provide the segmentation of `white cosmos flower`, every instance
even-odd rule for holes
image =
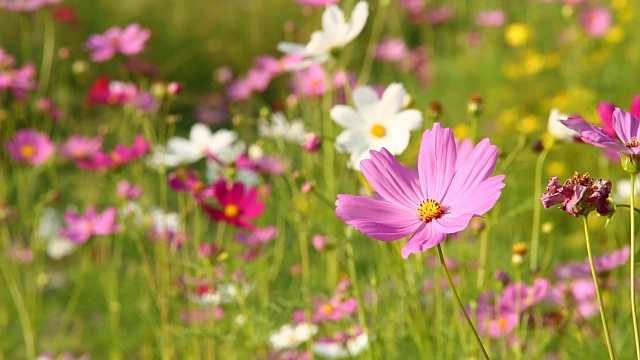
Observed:
[[[360,334],[350,337],[345,341],[334,340],[332,341],[327,340],[323,341],[317,341],[313,343],[312,347],[314,354],[318,355],[319,357],[333,359],[338,359],[350,357],[358,355],[368,347],[369,341],[367,333],[361,332]]]
[[[300,119],[296,119],[289,123],[285,117],[281,112],[277,112],[272,115],[270,121],[263,118],[258,119],[258,132],[261,137],[276,139],[281,138],[285,141],[297,144],[302,144],[305,140],[307,133],[303,123]]]
[[[547,130],[555,139],[566,142],[571,142],[575,137],[580,135],[577,132],[567,127],[557,120],[566,120],[568,117],[568,115],[561,113],[557,108],[553,108],[550,113],[549,117]]]
[[[46,208],[40,219],[38,231],[38,235],[47,242],[46,254],[53,260],[59,260],[75,251],[80,245],[58,235],[63,226],[60,215],[53,208]]]
[[[277,350],[290,349],[294,348],[311,338],[311,337],[317,333],[317,326],[309,323],[302,323],[295,325],[288,324],[283,326],[276,332],[270,333],[269,339],[273,348]]]
[[[307,61],[297,65],[296,68],[307,66],[314,62],[323,62],[329,59],[332,51],[343,47],[354,39],[363,29],[366,23],[368,16],[368,3],[364,1],[359,1],[351,14],[351,18],[348,24],[345,20],[344,12],[336,5],[328,5],[322,16],[322,29],[312,33],[310,41],[307,45],[285,42],[278,43],[277,49],[287,54],[294,55],[301,55],[305,57]]]
[[[356,108],[343,105],[337,105],[333,107],[330,114],[332,119],[346,129],[336,138],[335,145],[338,151],[351,154],[349,164],[352,169],[360,170],[360,161],[369,158],[369,150],[379,150],[383,147],[394,155],[400,154],[407,148],[410,138],[410,131],[420,128],[422,124],[422,114],[416,109],[402,110],[405,90],[402,84],[396,83],[389,85],[380,98],[374,89],[368,86],[358,87],[353,93],[353,102]]]
[[[190,131],[189,139],[175,136],[169,140],[166,148],[160,147],[155,147],[150,163],[157,166],[162,165],[170,167],[193,163],[205,157],[209,154],[215,156],[224,152],[226,148],[232,144],[237,140],[238,136],[235,131],[225,129],[221,129],[213,134],[208,126],[200,123],[193,125]]]

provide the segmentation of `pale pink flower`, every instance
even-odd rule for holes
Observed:
[[[91,60],[95,62],[104,62],[110,60],[118,53],[128,56],[136,55],[143,51],[146,41],[150,38],[151,34],[149,29],[143,28],[139,25],[134,23],[129,25],[123,29],[119,27],[113,27],[109,29],[103,34],[97,34],[91,35],[86,43],[87,50],[91,52]]]

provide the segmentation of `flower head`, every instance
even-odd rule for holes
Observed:
[[[99,152],[102,146],[103,141],[101,137],[90,138],[77,135],[72,135],[63,143],[59,147],[59,153],[64,157],[68,159],[77,160],[89,158]]]
[[[382,200],[342,194],[338,195],[336,215],[348,224],[377,240],[390,241],[413,235],[401,251],[405,259],[412,253],[424,251],[441,243],[446,235],[458,232],[466,228],[472,218],[484,214],[494,206],[501,194],[504,175],[491,176],[497,162],[498,148],[485,139],[467,151],[458,150],[452,130],[435,123],[432,130],[425,130],[420,148],[417,173],[401,165],[388,150],[370,151],[371,159],[363,160],[360,165],[364,175]]]
[[[104,62],[109,60],[119,53],[128,56],[139,54],[144,50],[145,42],[150,38],[151,34],[149,29],[143,28],[136,24],[129,24],[126,28],[114,27],[110,28],[103,34],[97,34],[91,35],[86,43],[87,50],[91,52],[91,60],[95,62]]]
[[[230,184],[228,184],[226,179],[222,179],[202,190],[202,198],[213,198],[217,201],[218,206],[212,206],[204,202],[200,203],[203,209],[213,220],[227,222],[239,227],[249,229],[256,229],[255,225],[249,222],[249,220],[258,217],[264,210],[264,202],[260,202],[257,198],[258,194],[255,188],[246,189],[244,184],[238,182]]]
[[[16,161],[29,163],[35,165],[45,162],[55,152],[55,148],[47,135],[32,129],[23,129],[17,131],[12,139],[7,141],[5,145],[9,153]]]
[[[112,207],[105,209],[102,213],[98,213],[95,207],[92,206],[88,208],[83,216],[74,211],[69,210],[65,212],[64,219],[67,228],[60,230],[60,235],[68,239],[77,243],[84,243],[94,236],[108,235],[116,232],[120,229],[115,225],[117,210]]]
[[[305,323],[301,323],[296,325],[290,325],[288,324],[283,326],[275,332],[273,332],[269,335],[269,339],[273,348],[277,350],[287,349],[291,349],[296,347],[311,338],[318,330],[316,325]]]
[[[278,50],[291,55],[302,55],[307,60],[297,65],[300,66],[308,65],[314,62],[323,62],[329,59],[332,52],[343,47],[354,39],[364,28],[368,15],[368,3],[364,1],[359,1],[352,12],[350,21],[346,23],[343,11],[336,5],[329,5],[323,14],[322,19],[322,30],[315,31],[311,36],[311,39],[307,45],[284,42],[278,43]]]
[[[333,107],[330,114],[333,120],[346,129],[336,138],[335,145],[339,151],[351,153],[349,166],[359,171],[361,161],[369,157],[369,150],[379,150],[383,147],[394,156],[401,153],[407,148],[410,138],[410,131],[418,129],[422,124],[422,114],[416,109],[402,110],[404,98],[406,93],[402,84],[394,83],[385,89],[381,97],[373,88],[366,86],[357,88],[353,94],[353,99],[356,109],[343,105],[337,105]]]
[[[114,150],[110,153],[100,152],[97,153],[90,158],[79,160],[77,164],[79,167],[91,170],[96,170],[106,168],[115,168],[139,158],[146,154],[149,151],[150,143],[146,142],[142,136],[137,135],[132,146],[127,146],[119,144],[115,146]]]
[[[561,209],[572,216],[577,217],[581,215],[586,215],[595,209],[602,216],[609,216],[613,214],[614,209],[609,199],[611,192],[611,181],[607,180],[599,179],[595,181],[586,173],[581,176],[578,172],[574,172],[573,177],[565,181],[564,185],[559,185],[558,177],[551,177],[547,186],[547,192],[543,194],[540,200],[546,209],[554,205],[562,204]]]

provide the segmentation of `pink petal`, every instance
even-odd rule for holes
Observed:
[[[336,203],[336,215],[348,224],[358,229],[368,236],[378,240],[389,241],[396,240],[408,236],[418,228],[421,223],[417,215],[417,209],[412,211],[397,206],[386,202],[358,196],[339,194]]]
[[[422,199],[412,184],[412,178],[406,176],[407,170],[399,163],[395,157],[383,147],[380,152],[376,151],[370,151],[370,159],[361,160],[360,167],[362,172],[376,192],[377,192],[386,200],[394,204],[405,208],[409,210],[417,211]]]
[[[402,257],[406,259],[410,254],[414,253],[423,252],[441,243],[445,238],[445,234],[439,232],[430,224],[426,224],[422,223],[422,224],[415,233],[404,246],[401,252]]]
[[[495,168],[498,154],[498,148],[490,144],[489,139],[482,139],[476,146],[465,158],[459,158],[457,162],[462,162],[465,164],[459,165],[451,182],[449,189],[442,199],[443,204],[447,205],[457,203],[457,198],[461,193],[465,193],[469,188],[474,187],[481,182],[491,176]]]
[[[631,142],[631,137],[638,137],[640,134],[638,134],[640,127],[640,121],[636,117],[629,113],[623,110],[616,108],[613,112],[613,126],[615,130],[622,142],[627,143]]]
[[[580,133],[581,139],[586,143],[599,147],[610,149],[620,153],[629,153],[629,150],[623,145],[612,139],[603,132],[602,128],[596,126],[589,123],[585,120],[577,116],[571,116],[566,120],[558,120],[564,125]]]
[[[440,201],[450,185],[452,177],[454,176],[457,156],[457,149],[451,128],[443,129],[439,123],[435,123],[432,130],[426,130],[423,135],[418,160],[418,169],[421,189],[425,199],[431,199]]]

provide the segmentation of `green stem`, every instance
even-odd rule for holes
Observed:
[[[589,262],[596,292],[596,294],[600,309],[600,313],[608,351],[610,359],[615,359],[615,357],[608,328],[605,312],[600,289],[598,281],[594,262],[590,244],[590,240],[588,228],[588,222],[587,215],[582,216],[583,220],[585,239],[587,249],[588,257]]]
[[[638,330],[637,314],[636,310],[635,291],[635,224],[634,211],[630,211],[630,285],[630,297],[634,337],[636,352],[636,359],[640,360],[640,338]],[[635,174],[631,174],[630,177],[631,182],[630,197],[630,208],[635,209]]]
[[[53,19],[51,16],[45,16],[44,23],[44,45],[40,72],[39,87],[39,92],[41,95],[46,94],[49,82],[53,63],[55,48],[55,27]]]
[[[530,268],[533,273],[537,270],[537,266],[538,246],[540,234],[540,226],[541,204],[539,200],[540,192],[539,186],[542,173],[542,168],[545,159],[550,150],[544,149],[540,154],[537,160],[535,169],[533,193],[533,213],[532,228],[531,251],[531,264]]]
[[[445,263],[443,252],[440,244],[438,244],[437,247],[439,258],[443,268],[450,288],[453,294],[457,304],[460,310],[464,315],[467,322],[473,333],[478,345],[482,351],[485,358],[489,360],[490,358],[484,346],[480,337],[475,328],[464,307],[456,290]]]

